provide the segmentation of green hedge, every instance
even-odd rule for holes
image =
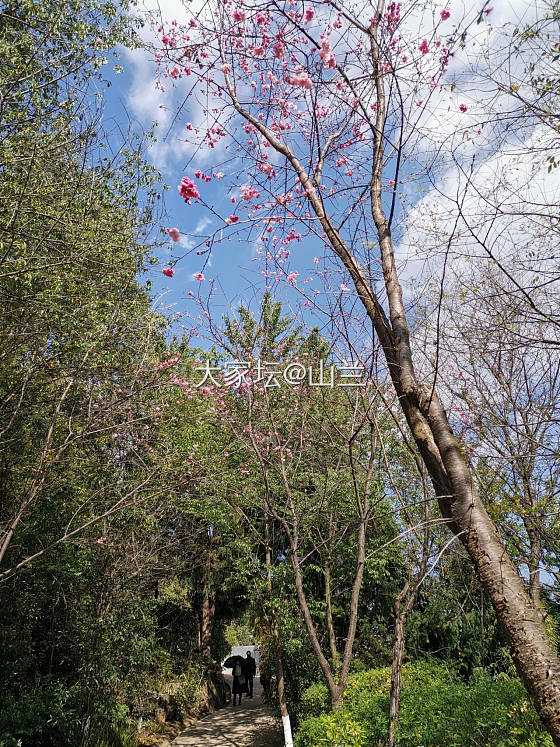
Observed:
[[[543,729],[520,680],[502,675],[493,678],[483,671],[477,671],[468,683],[461,679],[454,668],[443,664],[425,661],[405,665],[403,672],[402,708],[398,734],[399,747],[553,747],[552,739]],[[306,716],[296,736],[295,747],[315,747],[319,745],[340,745],[344,747],[376,747],[385,743],[388,727],[390,668],[359,672],[350,676],[341,711],[334,713],[327,712],[328,697],[325,685],[316,682],[304,693],[303,704]]]

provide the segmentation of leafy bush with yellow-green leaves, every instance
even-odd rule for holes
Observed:
[[[552,740],[544,730],[521,682],[504,674],[493,677],[483,670],[477,670],[467,683],[451,665],[423,661],[406,664],[403,669],[402,709],[397,735],[399,747],[467,747],[487,745],[493,747],[552,747]],[[390,668],[360,672],[350,676],[341,711],[334,713],[326,711],[328,700],[326,686],[315,682],[303,696],[303,708],[307,715],[296,735],[296,747],[313,747],[324,744],[352,747],[374,747],[385,744],[388,727]]]

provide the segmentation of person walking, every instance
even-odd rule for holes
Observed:
[[[236,706],[236,697],[239,696],[239,706],[241,703],[242,693],[248,693],[245,669],[245,663],[242,658],[240,658],[235,664],[233,668],[233,676],[232,691],[233,701],[232,705]]]
[[[248,694],[248,698],[253,698],[253,684],[254,678],[256,674],[256,662],[252,655],[250,651],[247,651],[245,663],[245,673],[247,682]]]

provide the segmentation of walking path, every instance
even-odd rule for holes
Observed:
[[[241,704],[234,707],[230,704],[194,723],[171,743],[173,747],[203,747],[208,744],[217,747],[283,747],[282,729],[280,720],[275,714],[272,708],[262,702],[262,690],[258,678],[254,680],[254,698],[250,699],[244,696]],[[231,674],[224,673],[226,680],[231,684]]]

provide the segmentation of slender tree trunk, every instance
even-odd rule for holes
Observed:
[[[285,747],[293,747],[293,740],[290,719],[285,698],[284,676],[280,636],[276,620],[271,620],[271,631],[273,642],[275,657],[275,663],[277,683],[277,691],[279,706],[283,727]],[[272,568],[270,548],[269,527],[267,521],[265,524],[265,541],[266,547],[265,558],[267,577],[267,583],[270,601],[272,598]]]
[[[325,587],[326,617],[326,622],[331,656],[334,666],[338,668],[339,662],[339,656],[336,644],[336,639],[332,614],[332,602],[331,579],[331,573],[330,558],[325,563],[324,571]]]
[[[390,695],[389,724],[388,747],[395,747],[396,741],[396,728],[400,713],[402,678],[402,667],[405,651],[405,627],[407,615],[406,611],[401,609],[401,602],[405,595],[408,589],[408,584],[401,592],[395,601],[394,605],[395,627],[395,637],[393,649]]]
[[[201,613],[200,644],[200,650],[203,656],[207,658],[210,663],[212,661],[211,642],[213,627],[215,609],[216,591],[212,583],[213,570],[216,564],[216,553],[214,549],[210,549],[207,556],[203,576],[203,599]],[[212,543],[212,536],[209,541]]]
[[[215,609],[215,605],[216,589],[207,589],[204,594],[203,599],[201,621],[200,650],[203,656],[210,660],[212,659],[211,644],[211,639],[213,628],[213,624]]]

